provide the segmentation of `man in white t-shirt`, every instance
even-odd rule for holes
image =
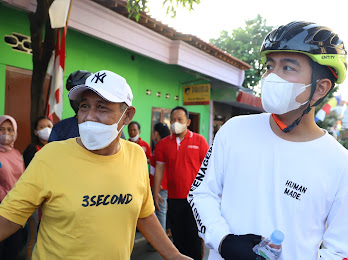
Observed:
[[[268,68],[261,81],[261,94],[263,107],[268,113],[257,115],[243,116],[232,118],[219,130],[214,141],[214,145],[210,148],[192,185],[188,198],[195,217],[200,235],[211,250],[209,259],[265,259],[253,252],[252,248],[264,237],[269,237],[274,230],[281,230],[285,236],[282,246],[281,260],[310,260],[319,259],[341,260],[348,257],[348,152],[326,131],[318,127],[314,120],[315,107],[319,104],[335,85],[343,82],[346,76],[346,52],[342,40],[331,29],[313,23],[301,22],[292,22],[276,29],[267,35],[261,47],[261,58]]]

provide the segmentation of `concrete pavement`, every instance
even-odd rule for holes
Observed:
[[[133,251],[131,256],[131,260],[162,260],[163,258],[150,246],[146,240],[141,234],[140,232],[136,232],[134,246]],[[206,246],[205,249],[205,255],[203,259],[203,260],[207,260],[209,255],[209,250]]]

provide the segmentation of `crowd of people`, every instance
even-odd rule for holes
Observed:
[[[150,244],[165,259],[187,259],[202,260],[204,256],[204,244],[211,249],[209,259],[243,260],[266,259],[252,251],[253,247],[275,230],[281,230],[285,235],[280,259],[306,259],[340,260],[348,258],[348,152],[314,122],[314,109],[328,94],[336,83],[344,82],[347,67],[346,54],[342,40],[329,28],[307,22],[293,22],[276,29],[267,35],[261,47],[261,57],[267,69],[261,81],[262,104],[267,114],[233,117],[218,132],[211,148],[203,136],[188,129],[191,122],[189,112],[184,106],[175,106],[170,112],[170,126],[160,122],[155,124],[151,132],[152,147],[141,138],[141,125],[133,119],[137,109],[132,106],[133,94],[125,79],[114,72],[104,70],[93,73],[81,70],[72,73],[68,78],[66,86],[75,115],[54,125],[50,117],[42,116],[37,119],[32,130],[35,137],[22,154],[14,146],[18,135],[16,119],[6,114],[0,117],[0,259],[130,259],[136,230],[140,231]],[[129,140],[125,140],[123,127],[128,125]]]

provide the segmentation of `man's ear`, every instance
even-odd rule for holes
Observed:
[[[187,122],[186,126],[188,127],[191,123],[191,119],[188,119]]]
[[[331,82],[329,79],[325,78],[326,79],[322,79],[317,82],[316,89],[314,93],[312,98],[312,102],[314,103],[325,96],[331,89]]]
[[[136,110],[133,106],[129,106],[127,109],[127,111],[125,113],[125,118],[123,122],[124,125],[128,125],[131,121],[132,123],[132,120],[135,114]]]

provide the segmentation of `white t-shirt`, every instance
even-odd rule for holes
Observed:
[[[207,246],[212,248],[209,259],[222,259],[218,252],[219,245],[223,237],[230,233],[240,235],[249,233],[268,237],[273,231],[277,229],[283,232],[285,236],[281,260],[311,260],[318,259],[319,252],[322,259],[341,259],[348,256],[348,151],[326,132],[322,137],[308,142],[293,142],[284,140],[275,135],[270,126],[270,114],[255,115],[234,117],[226,123],[218,132],[214,141],[214,145],[209,149],[196,178],[192,185],[188,198],[198,225],[199,235],[204,239]],[[318,250],[322,240],[327,249]]]

